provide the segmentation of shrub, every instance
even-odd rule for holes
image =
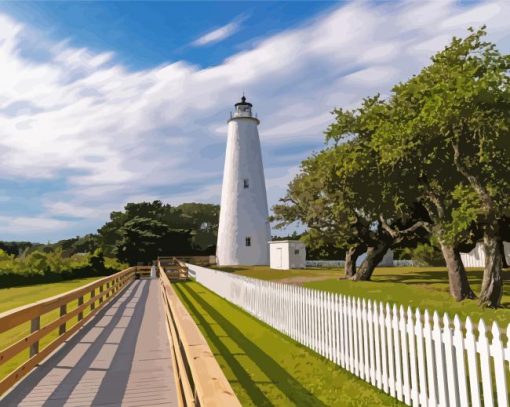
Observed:
[[[408,258],[413,260],[417,266],[445,266],[445,262],[441,252],[438,248],[433,245],[420,243],[414,248],[406,248],[402,250],[402,254],[401,258]]]
[[[78,278],[102,276],[110,275],[127,267],[126,265],[119,262],[115,259],[105,259],[101,249],[97,249],[92,253],[84,255],[74,255],[70,257],[64,257],[61,247],[47,252],[36,250],[26,255],[16,258],[0,249],[0,288],[3,288],[22,285],[46,283]]]

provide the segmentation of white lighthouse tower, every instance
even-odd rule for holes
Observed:
[[[270,227],[268,219],[268,209],[260,142],[257,128],[259,121],[252,113],[252,104],[247,102],[244,94],[240,102],[235,104],[235,111],[228,122],[228,133],[222,190],[217,246],[217,260],[219,265],[267,265],[269,261],[269,253]]]

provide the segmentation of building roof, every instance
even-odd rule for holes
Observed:
[[[305,243],[299,240],[273,240],[268,242],[269,244],[280,243],[298,243],[305,244]]]

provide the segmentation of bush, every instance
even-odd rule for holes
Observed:
[[[428,244],[419,243],[415,248],[405,248],[402,250],[401,259],[410,259],[414,261],[417,266],[445,266],[444,258],[439,248],[435,247],[434,245]]]
[[[74,255],[70,257],[64,257],[61,247],[48,252],[34,251],[27,255],[16,258],[0,249],[0,288],[23,285],[47,283],[79,278],[106,276],[119,271],[127,267],[126,265],[119,262],[115,259],[105,259],[101,249],[97,249],[92,253],[84,255]]]

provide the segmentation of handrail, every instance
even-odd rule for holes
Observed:
[[[206,266],[211,265],[216,265],[216,257],[208,255],[204,256],[186,256],[180,255],[178,256],[158,256],[158,260],[163,262],[167,261],[171,261],[176,257],[184,262],[189,263],[193,263],[193,264]]]
[[[175,257],[157,257],[157,268],[160,273],[166,274],[170,281],[184,281],[188,279],[188,269],[187,264]],[[168,268],[165,266],[169,266]]]
[[[86,285],[59,295],[7,311],[0,314],[0,333],[7,331],[30,321],[31,325],[29,334],[16,342],[0,350],[0,366],[29,347],[29,359],[24,362],[0,381],[0,396],[11,387],[74,333],[115,295],[119,293],[127,284],[133,280],[136,267],[131,267],[112,275],[102,278]],[[41,328],[41,316],[60,307],[59,317]],[[41,350],[39,348],[39,341],[57,328],[59,328],[59,335]],[[78,300],[78,307],[68,312],[68,303]],[[72,317],[77,317],[77,322],[68,330],[66,324]],[[90,306],[90,312],[84,317],[84,311]],[[85,295],[91,295],[85,303]]]
[[[178,394],[179,406],[187,406],[236,407],[241,405],[202,334],[190,315],[177,296],[165,272],[160,272],[161,291],[164,303],[168,334],[171,341],[175,376]]]

